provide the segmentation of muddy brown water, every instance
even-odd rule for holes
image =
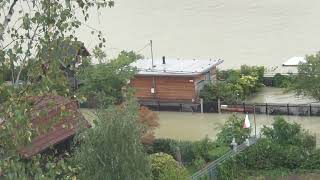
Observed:
[[[92,10],[89,21],[79,29],[80,40],[84,41],[88,49],[92,49],[97,41],[90,35],[91,27],[100,30],[107,38],[107,45],[106,52],[108,56],[115,55],[123,49],[138,51],[146,57],[150,57],[150,48],[142,48],[152,38],[154,46],[154,57],[160,57],[164,56],[175,58],[197,58],[201,59],[216,58],[221,58],[226,61],[221,67],[234,67],[243,64],[256,65],[278,66],[292,56],[301,56],[319,51],[320,43],[317,37],[320,30],[320,21],[317,20],[320,15],[320,0],[243,0],[239,1],[235,0],[126,0],[115,0],[115,7],[110,9]]]
[[[217,134],[220,130],[221,127],[226,121],[231,114],[227,113],[220,114],[216,113],[208,113],[200,114],[202,113],[180,112],[166,112],[162,111],[158,113],[160,121],[160,128],[156,130],[156,137],[161,138],[171,138],[179,140],[199,140],[207,136],[211,139],[215,139]],[[299,124],[304,128],[317,136],[317,142],[319,142],[320,133],[320,117],[296,116],[282,116],[290,122],[295,122]],[[268,115],[256,115],[257,133],[258,135],[260,132],[260,130],[264,125],[269,126],[273,123],[274,116]],[[253,115],[250,113],[249,118],[251,122],[252,132],[254,132]],[[244,118],[246,116],[241,113],[237,113]]]

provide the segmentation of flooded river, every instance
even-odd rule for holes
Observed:
[[[95,42],[90,33],[93,28],[100,30],[107,38],[107,46],[106,51],[109,56],[119,53],[123,49],[138,51],[146,57],[150,57],[150,47],[142,49],[149,40],[153,40],[155,57],[165,56],[175,58],[221,58],[226,61],[221,67],[234,67],[242,64],[276,66],[293,56],[302,56],[319,51],[320,43],[317,37],[320,30],[320,22],[318,18],[320,14],[320,0],[314,0],[225,0],[115,0],[115,7],[92,12],[90,21],[79,30],[80,38],[90,50],[94,47]]]
[[[203,138],[207,136],[212,139],[215,139],[216,135],[221,127],[231,114],[204,113],[204,114],[199,113],[181,112],[165,112],[161,111],[163,112],[158,112],[160,120],[160,128],[156,132],[156,136],[159,138],[171,138],[181,140],[198,140]],[[288,116],[283,116],[290,122],[296,122],[304,128],[308,130],[313,134],[317,134],[317,142],[320,142],[320,117],[316,117]],[[274,116],[260,115],[256,115],[257,128],[257,132],[259,135],[259,130],[265,125],[269,126],[272,124]],[[252,127],[253,127],[253,115],[249,115]],[[238,115],[245,117],[243,113]]]
[[[166,138],[171,138],[183,140],[198,140],[207,136],[212,139],[215,139],[216,135],[219,131],[221,127],[231,114],[224,113],[220,114],[214,113],[208,113],[200,114],[202,113],[179,112],[158,112],[160,120],[160,127],[157,131],[156,134],[157,137]],[[285,89],[268,87],[263,87],[261,91],[251,97],[246,101],[249,103],[262,103],[305,104],[312,103],[316,101],[309,98],[296,96],[293,92],[285,92]],[[317,142],[320,142],[320,117],[300,116],[283,116],[290,122],[296,122],[304,128],[308,130],[312,133],[317,135]],[[258,135],[261,128],[265,125],[270,126],[272,123],[275,116],[262,114],[256,115],[257,129]],[[253,124],[253,115],[249,115],[252,126]],[[239,115],[244,117],[244,114],[240,113]]]
[[[245,102],[252,103],[274,103],[293,104],[312,104],[316,103],[316,100],[306,97],[301,96],[297,96],[294,92],[285,92],[287,91],[283,88],[265,87],[262,87],[259,92],[255,94],[248,98],[249,99]]]

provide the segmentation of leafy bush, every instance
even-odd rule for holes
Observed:
[[[151,164],[152,174],[154,179],[157,180],[169,180],[174,179],[183,180],[188,179],[188,175],[186,169],[178,164],[171,155],[163,153],[156,153],[150,155]]]
[[[264,127],[262,131],[263,136],[255,145],[251,146],[246,150],[233,158],[226,161],[218,168],[220,178],[225,179],[233,179],[242,176],[244,171],[249,171],[272,170],[282,168],[292,171],[298,169],[315,169],[320,167],[320,151],[315,149],[315,137],[310,135],[297,124],[296,123],[290,124],[280,117],[276,117],[272,127]]]
[[[296,123],[291,124],[286,121],[283,117],[276,117],[274,123],[272,124],[272,128],[270,127],[266,127],[266,126],[261,130],[263,135],[268,139],[278,144],[285,145],[295,145],[304,148],[310,149],[314,149],[316,145],[316,141],[315,137],[309,134],[309,133],[302,129],[300,125]]]
[[[157,153],[161,152],[166,153],[174,157],[175,157],[176,150],[177,144],[178,146],[178,141],[171,139],[155,139],[153,143],[151,152],[149,153]]]
[[[282,75],[279,73],[277,73],[273,78],[273,86],[275,87],[286,88],[290,87],[290,86],[294,79],[295,78],[291,75],[287,76],[289,75]]]
[[[79,167],[71,164],[71,163],[67,157],[63,160],[57,158],[41,155],[37,155],[28,160],[24,160],[17,157],[13,157],[5,159],[0,161],[0,179],[12,180],[21,179],[76,179],[77,175],[79,172]]]
[[[189,141],[180,141],[169,139],[156,139],[153,144],[152,149],[149,153],[157,153],[161,152],[166,153],[174,157],[176,157],[178,147],[182,158],[182,162],[190,163],[194,161],[197,157],[201,157],[206,162],[212,161],[210,156],[209,151],[216,148],[218,145],[207,138],[205,138],[202,140],[193,142]]]
[[[194,166],[195,167],[198,169],[199,169],[203,168],[206,163],[206,162],[201,156],[197,156],[193,161],[192,163]]]
[[[105,179],[150,179],[151,175],[150,166],[147,155],[144,151],[141,142],[141,130],[140,125],[138,122],[138,105],[131,101],[119,108],[111,107],[105,110],[98,111],[97,115],[96,126],[79,135],[78,137],[81,143],[75,154],[75,162],[82,168],[79,176],[85,179]]]
[[[217,135],[217,142],[221,144],[228,145],[231,143],[233,138],[235,138],[236,142],[239,144],[243,142],[250,134],[250,129],[244,129],[243,126],[244,118],[240,117],[236,114],[232,114],[226,122],[221,129],[221,130]]]
[[[263,86],[264,66],[250,66],[244,65],[239,69],[234,69],[219,71],[217,71],[217,77],[218,81],[213,84],[208,84],[201,90],[200,95],[206,103],[207,102],[217,101],[218,99],[222,100],[227,103],[237,103],[238,101],[245,100],[246,97],[259,90],[259,88]]]
[[[217,146],[214,148],[210,149],[208,153],[209,159],[211,161],[213,161],[217,159],[223,155],[228,151],[230,150],[230,147],[226,146]]]

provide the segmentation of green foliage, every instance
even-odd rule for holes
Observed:
[[[218,169],[220,179],[233,179],[241,177],[248,177],[248,171],[252,172],[256,172],[265,170],[286,169],[289,171],[294,171],[298,169],[303,169],[310,170],[315,169],[318,167],[318,161],[319,151],[315,149],[315,137],[311,136],[298,125],[296,124],[290,124],[280,117],[276,117],[272,127],[264,127],[262,131],[262,137],[257,143],[238,155],[224,162]]]
[[[307,62],[299,65],[298,68],[298,74],[297,74],[294,82],[292,85],[292,89],[299,95],[303,95],[311,97],[319,101],[320,101],[320,90],[319,92],[320,86],[320,75],[319,77],[320,71],[320,52],[318,52],[318,53],[314,55],[306,56],[306,58]]]
[[[76,175],[80,169],[76,166],[72,165],[67,157],[63,160],[64,159],[59,159],[52,157],[46,156],[42,156],[38,155],[29,160],[23,160],[17,157],[13,158],[8,158],[0,162],[0,174],[3,173],[1,179],[10,180],[14,180],[18,179],[25,180],[31,179],[40,180],[44,180],[67,179],[76,179]]]
[[[221,156],[230,149],[229,148],[228,146],[222,146],[212,141],[207,138],[204,138],[203,140],[191,142],[192,141],[180,141],[169,139],[156,139],[153,145],[153,150],[149,153],[159,153],[161,152],[169,154],[174,157],[176,157],[177,148],[179,148],[181,156],[183,162],[196,169],[203,167],[203,165],[207,163],[215,160]]]
[[[188,179],[188,175],[186,169],[178,164],[173,158],[171,155],[163,153],[156,153],[150,155],[151,165],[153,177],[153,179],[158,180],[170,180],[175,179],[180,180],[184,180]]]
[[[92,179],[150,179],[151,173],[147,157],[143,149],[140,138],[141,136],[141,128],[138,122],[138,108],[136,103],[130,101],[121,107],[115,108],[116,107],[111,107],[105,110],[98,111],[95,127],[79,135],[80,147],[76,150],[75,163],[81,167],[80,178],[85,179],[89,178]]]
[[[243,94],[243,90],[242,87],[236,84],[227,83],[222,81],[223,82],[217,82],[213,84],[206,84],[200,92],[200,97],[204,99],[205,102],[214,102],[218,100],[219,99],[225,102],[236,102],[241,99],[240,95]]]
[[[154,143],[153,141],[152,149],[151,153],[157,153],[161,152],[166,153],[174,157],[175,157],[175,155],[179,141],[171,139],[155,139]],[[180,148],[180,151],[184,150]]]
[[[260,87],[262,87],[263,78],[264,72],[264,66],[250,66],[244,65],[239,69],[233,69],[229,70],[217,71],[217,78],[219,81],[213,84],[208,84],[202,89],[200,93],[200,97],[204,98],[204,102],[211,102],[216,101],[219,99],[227,103],[236,103],[240,101],[244,100],[253,93],[258,91]]]
[[[236,114],[232,114],[226,122],[221,129],[221,130],[217,135],[217,142],[222,144],[229,145],[232,141],[233,138],[235,138],[236,142],[239,144],[243,142],[250,134],[250,129],[247,129],[243,128],[244,118],[239,116]]]
[[[117,58],[112,60],[108,63],[102,63],[95,65],[91,65],[85,68],[79,75],[80,80],[82,84],[79,91],[79,95],[90,101],[94,102],[93,106],[100,107],[106,107],[112,104],[118,104],[123,101],[123,93],[122,89],[128,85],[127,82],[132,78],[135,73],[135,69],[128,65],[137,59],[139,56],[132,52],[126,52],[124,51],[119,54]]]
[[[283,145],[295,145],[297,146],[306,148],[311,149],[315,148],[316,142],[316,140],[314,136],[312,136],[303,130],[299,124],[295,123],[291,124],[286,121],[283,117],[276,117],[272,125],[272,128],[268,127],[265,127],[261,130],[263,135],[268,139],[269,139],[275,143]]]
[[[240,69],[240,74],[244,76],[249,76],[256,77],[258,82],[261,83],[263,82],[263,78],[265,70],[263,66],[254,66],[242,65]]]
[[[192,163],[194,166],[195,167],[198,169],[199,169],[203,168],[206,163],[206,162],[201,156],[197,156],[193,161]]]
[[[213,161],[217,159],[223,155],[228,151],[230,150],[230,147],[228,146],[216,146],[216,147],[209,149],[209,150],[208,154],[210,161]]]
[[[274,87],[287,88],[291,87],[292,83],[293,85],[294,80],[294,76],[292,75],[282,75],[279,73],[277,73],[273,78],[273,85]]]

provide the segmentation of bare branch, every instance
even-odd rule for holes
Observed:
[[[17,84],[20,78],[21,73],[23,69],[23,67],[25,63],[27,56],[27,54],[30,50],[32,46],[33,41],[37,33],[37,31],[39,27],[39,25],[38,25],[35,30],[33,36],[32,35],[31,39],[28,44],[28,48],[23,59],[21,65],[20,63],[20,68],[16,79],[15,84]]]

